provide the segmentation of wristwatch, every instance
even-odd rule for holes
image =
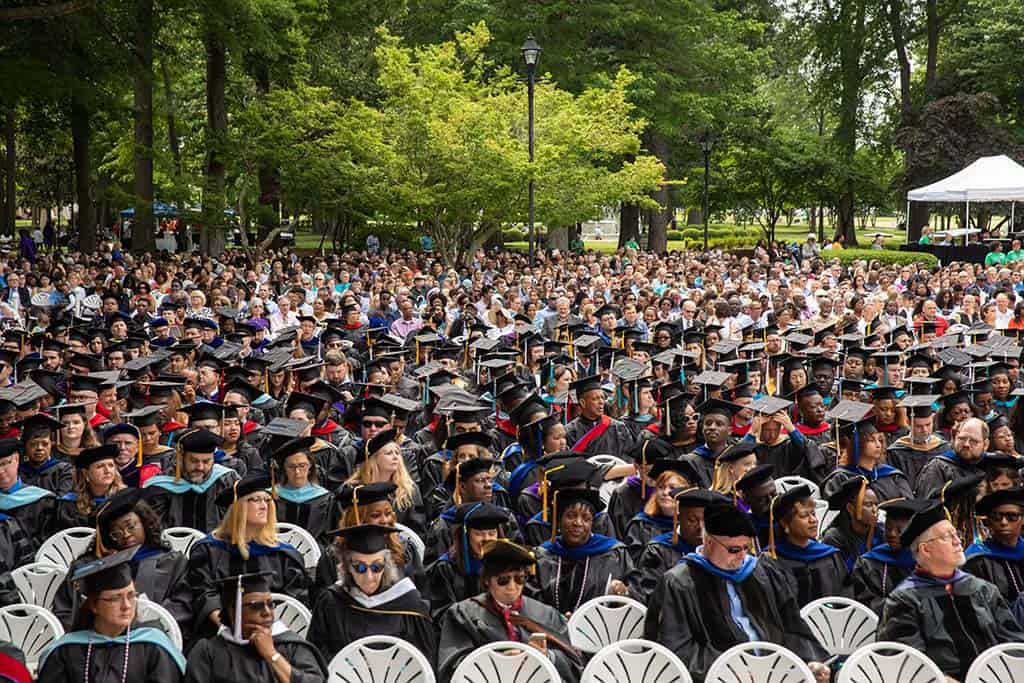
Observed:
[[[270,663],[273,664],[277,662],[281,657],[281,653],[277,652],[270,659]]]

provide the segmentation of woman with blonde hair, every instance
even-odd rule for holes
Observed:
[[[680,488],[698,485],[700,481],[699,475],[690,463],[682,460],[658,459],[650,469],[648,477],[656,483],[653,489],[653,495],[649,495],[642,509],[626,524],[624,532],[624,541],[633,559],[637,559],[651,539],[665,533],[672,531],[676,506],[672,491]]]
[[[113,444],[83,449],[74,460],[75,471],[73,479],[72,490],[59,498],[56,502],[50,524],[50,534],[73,527],[95,527],[96,523],[95,515],[110,496],[125,488],[115,461],[118,454],[118,447]]]
[[[742,440],[727,448],[716,460],[715,472],[712,490],[731,497],[735,497],[735,483],[758,464],[755,448],[756,444],[748,440]]]
[[[269,572],[272,592],[286,594],[306,603],[308,584],[303,558],[295,548],[278,541],[276,503],[270,491],[272,483],[266,474],[252,474],[222,492],[216,499],[217,506],[228,509],[220,524],[213,532],[192,547],[189,560],[189,581],[194,591],[196,633],[200,636],[211,634],[220,624],[220,587],[217,582],[239,574]]]
[[[367,441],[357,455],[356,461],[357,469],[346,483],[352,486],[386,482],[396,485],[394,504],[396,512],[396,521],[410,528],[414,532],[422,536],[426,531],[426,512],[425,505],[418,487],[406,469],[400,447],[396,440],[397,432],[392,428],[380,432]]]

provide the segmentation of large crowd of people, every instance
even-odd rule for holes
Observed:
[[[519,252],[477,252],[462,266],[422,252],[380,250],[303,257],[289,251],[131,255],[110,244],[93,255],[43,248],[30,260],[13,253],[0,258],[0,606],[22,602],[12,576],[47,539],[75,526],[95,530],[93,541],[70,565],[51,607],[66,633],[39,658],[38,682],[326,681],[328,663],[346,644],[366,635],[396,635],[422,651],[443,683],[472,649],[497,640],[515,640],[544,652],[567,683],[577,682],[587,658],[568,637],[567,617],[598,595],[628,596],[648,605],[643,635],[678,654],[697,683],[720,654],[742,641],[772,641],[793,650],[824,683],[836,666],[800,617],[800,607],[824,596],[852,597],[879,615],[878,638],[906,643],[930,656],[951,681],[961,681],[976,656],[994,644],[1024,640],[1024,495],[1020,476],[1024,419],[1020,332],[1024,327],[1024,261],[997,265],[841,262],[835,253],[805,249],[741,256],[724,253],[541,253],[533,266]],[[136,613],[141,595],[167,609],[182,628],[183,649]],[[274,617],[280,593],[304,603],[313,615],[303,638]],[[323,549],[317,566],[278,536],[281,522],[304,528]],[[186,554],[173,548],[162,532],[176,526],[202,532]],[[0,678],[17,679],[18,648],[0,642]]]

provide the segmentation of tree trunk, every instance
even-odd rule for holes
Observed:
[[[546,245],[548,250],[558,249],[564,252],[568,250],[569,242],[569,230],[566,226],[554,227],[552,226],[548,228],[547,242]],[[623,243],[621,240],[621,231],[620,234],[620,247]]]
[[[701,208],[691,208],[687,210],[686,225],[701,226],[703,223],[703,213]]]
[[[654,193],[654,199],[658,202],[659,208],[652,210],[649,224],[648,249],[656,253],[661,253],[667,251],[667,231],[672,215],[671,198],[668,185],[664,182]],[[656,130],[651,133],[651,150],[655,157],[668,169],[670,152],[668,139]]]
[[[258,169],[259,191],[259,202],[260,210],[256,212],[256,217],[262,230],[270,229],[277,225],[280,205],[280,181],[277,169],[265,162],[261,162]],[[260,97],[268,95],[271,89],[271,83],[269,70],[265,64],[261,64],[255,70],[254,80],[257,92]]]
[[[169,70],[165,58],[161,63],[161,67],[165,101],[168,135],[168,143],[174,164],[176,179],[180,180],[182,175],[182,165],[179,139],[176,120],[177,106],[171,83]]]
[[[640,232],[640,207],[635,204],[622,204],[620,208],[620,235],[625,234],[631,234],[639,236]]]
[[[16,209],[17,205],[16,186],[16,127],[15,114],[13,105],[9,105],[4,124],[5,150],[5,201],[3,215],[1,220],[4,234],[12,235],[16,234]]]
[[[86,104],[73,95],[70,111],[70,121],[72,134],[75,183],[75,193],[79,208],[77,216],[77,230],[79,237],[79,250],[86,254],[96,252],[97,242],[95,212],[90,191],[91,181],[91,158],[90,153],[91,131],[91,113]]]
[[[839,121],[835,134],[842,160],[846,169],[852,169],[855,155],[859,105],[862,82],[862,62],[865,40],[866,0],[841,0],[840,19],[840,60],[841,82]],[[848,171],[847,177],[842,180],[836,236],[845,237],[845,246],[856,246],[855,203],[855,181]]]
[[[624,224],[620,218],[620,224],[618,246],[621,247],[631,240],[636,240],[639,244],[640,233],[639,221]],[[568,238],[565,243],[568,244]]]
[[[200,238],[200,248],[203,253],[215,258],[220,256],[225,248],[224,208],[226,204],[225,191],[225,166],[223,157],[227,134],[227,116],[225,99],[226,77],[226,47],[218,30],[207,30],[205,38],[206,60],[207,138],[206,145],[207,151],[206,185],[203,198],[203,222]]]
[[[135,220],[132,233],[132,251],[148,253],[155,250],[155,221],[153,207],[154,196],[153,175],[153,0],[136,0],[136,12],[134,54],[134,168]]]

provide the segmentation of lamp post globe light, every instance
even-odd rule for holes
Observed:
[[[704,251],[708,251],[709,235],[709,166],[711,154],[716,140],[716,136],[710,129],[704,128],[698,139],[703,155],[704,167],[703,208],[704,229],[703,234],[703,243]]]
[[[536,68],[542,49],[531,34],[520,48],[527,69],[528,101],[528,145],[530,168],[530,174],[528,190],[528,254],[530,267],[534,266],[534,182],[533,173],[534,151],[534,92]]]

